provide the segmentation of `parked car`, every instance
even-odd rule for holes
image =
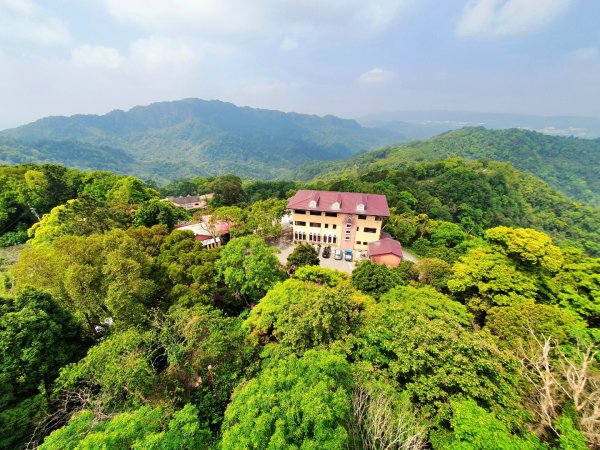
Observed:
[[[320,252],[320,246],[317,244],[313,244],[313,247],[317,254],[318,256]]]
[[[329,258],[331,254],[331,247],[328,246],[323,248],[322,255],[323,258]]]
[[[352,250],[345,250],[344,255],[344,259],[347,261],[352,261],[353,257],[353,255]]]
[[[335,249],[334,254],[334,259],[337,260],[341,260],[342,258],[342,251],[339,249]]]

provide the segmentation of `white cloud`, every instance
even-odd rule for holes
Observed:
[[[71,36],[66,26],[62,21],[55,17],[32,0],[0,0],[0,39],[25,42],[46,46],[67,46],[71,41]]]
[[[298,48],[299,44],[296,38],[288,36],[287,36],[281,41],[280,45],[280,49],[284,51],[290,51],[294,50]]]
[[[112,69],[116,69],[123,63],[124,59],[117,49],[101,46],[82,45],[71,50],[72,59],[73,63],[78,66],[97,66]]]
[[[593,62],[597,62],[600,56],[600,52],[598,48],[594,47],[588,47],[586,48],[581,48],[571,52],[569,56],[573,59],[579,62],[586,63]]]
[[[270,35],[277,33],[284,39],[296,39],[293,31],[291,35],[289,30],[322,34],[342,32],[347,35],[362,35],[381,31],[392,25],[416,0],[271,0],[103,0],[109,13],[117,19],[138,24],[154,32],[163,34],[226,35],[241,39],[247,33]]]
[[[149,66],[156,66],[168,63],[187,63],[201,58],[201,51],[193,51],[184,41],[161,36],[151,36],[151,37],[137,40],[131,43],[130,48],[131,56],[134,61],[140,61]]]
[[[186,31],[233,33],[254,29],[260,26],[260,8],[255,7],[254,2],[218,0],[105,0],[109,13],[118,19],[139,24],[152,30],[175,30],[181,32]]]
[[[463,13],[456,29],[457,34],[463,36],[480,36],[495,37],[519,35],[536,31],[548,25],[567,11],[574,0],[469,0],[463,9]]]
[[[395,77],[395,73],[381,68],[374,68],[360,75],[359,80],[360,83],[369,85],[374,84],[383,84],[392,81]]]

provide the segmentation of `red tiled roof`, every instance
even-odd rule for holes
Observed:
[[[349,214],[362,214],[374,216],[382,216],[386,217],[390,215],[386,195],[357,193],[323,191],[299,190],[294,196],[288,199],[287,208],[292,209],[309,210],[331,212],[339,212]],[[332,206],[337,202],[340,204],[340,208],[335,210]],[[316,207],[310,207],[311,200],[316,202]],[[364,210],[357,209],[359,204],[364,204]]]
[[[378,241],[372,242],[368,244],[368,257],[389,254],[393,254],[398,256],[402,258],[402,247],[399,241],[389,238],[385,238]]]

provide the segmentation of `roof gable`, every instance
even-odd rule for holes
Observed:
[[[368,253],[369,257],[374,256],[389,254],[393,254],[397,256],[402,257],[402,247],[399,241],[389,238],[385,238],[378,241],[373,242],[369,243],[368,248]]]
[[[299,190],[295,195],[288,200],[287,208],[292,209],[309,210],[329,212],[339,212],[349,214],[361,214],[375,216],[382,216],[386,217],[390,215],[386,197],[383,195],[375,194],[306,190]]]

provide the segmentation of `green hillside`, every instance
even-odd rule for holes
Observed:
[[[590,254],[599,256],[600,212],[598,208],[581,205],[570,200],[544,182],[505,163],[493,161],[466,161],[455,158],[433,162],[417,163],[401,170],[390,168],[370,171],[359,176],[341,174],[328,180],[314,182],[310,188],[356,192],[370,192],[386,195],[391,208],[398,215],[413,215],[425,214],[433,219],[455,222],[471,234],[482,235],[485,229],[497,226],[528,227],[546,232],[562,245],[582,247]],[[402,242],[407,243],[405,236],[397,235]]]
[[[396,146],[392,146],[362,154],[347,161],[325,165],[309,165],[302,167],[298,173],[299,178],[308,179],[315,177],[334,177],[341,171],[355,171],[359,173],[388,168],[401,168],[416,162],[432,161],[452,157],[457,157],[474,160],[485,159],[509,162],[519,169],[528,172],[545,181],[552,187],[573,199],[600,206],[600,140],[591,140],[568,137],[549,136],[536,132],[518,129],[492,130],[476,127],[451,131],[424,141],[416,141]]]
[[[123,173],[135,171],[134,159],[124,151],[106,146],[96,146],[79,142],[69,141],[56,141],[42,140],[34,142],[24,142],[9,138],[0,138],[0,165],[13,165],[29,163],[58,163],[85,170],[105,170]]]
[[[107,159],[112,159],[111,148],[117,158],[127,155],[131,160],[129,165],[114,168],[141,177],[164,181],[175,178],[236,173],[245,177],[268,179],[289,177],[296,166],[312,161],[326,161],[344,159],[363,151],[402,141],[402,135],[388,131],[361,127],[357,122],[330,116],[323,117],[236,106],[227,102],[187,99],[179,101],[157,103],[147,106],[138,106],[128,111],[116,111],[103,115],[77,115],[69,117],[48,117],[27,125],[1,132],[2,136],[35,145],[39,153],[33,153],[31,158],[24,157],[16,162],[61,162],[68,165],[82,167],[77,161],[73,161],[73,154],[86,154],[92,146],[108,150]],[[58,148],[65,144],[69,148],[61,152],[45,152],[38,142]],[[12,149],[0,148],[0,161],[11,161],[7,155]],[[88,168],[97,169],[104,168],[92,161]]]

